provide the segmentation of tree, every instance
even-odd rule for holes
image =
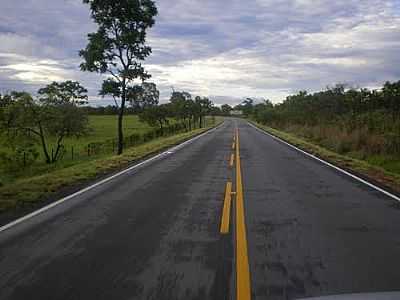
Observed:
[[[183,92],[174,91],[171,96],[170,100],[171,104],[171,108],[174,114],[175,118],[182,121],[185,125],[186,127],[186,121],[189,120],[189,124],[190,120],[193,116],[193,102],[191,94],[187,92],[181,91]],[[190,123],[189,125],[189,130],[191,126],[192,125]]]
[[[391,83],[392,82],[386,82],[384,85],[382,90],[384,103],[385,107],[390,113],[393,121],[399,118],[400,116],[400,81],[399,81]]]
[[[221,107],[222,114],[226,116],[230,115],[230,111],[231,112],[233,108],[229,105],[227,104],[223,104]]]
[[[203,126],[204,122],[204,117],[210,112],[213,105],[211,101],[208,98],[204,97],[205,98],[197,96],[195,99],[195,103],[197,108],[197,112],[199,120],[199,126],[200,128]]]
[[[250,98],[246,98],[241,104],[241,109],[246,116],[247,114],[247,116],[251,115],[253,110],[254,100]]]
[[[140,120],[145,122],[149,124],[151,126],[159,126],[161,133],[163,133],[164,125],[168,125],[168,119],[169,111],[167,105],[168,104],[162,104],[163,105],[150,106],[145,109],[139,114]]]
[[[136,79],[143,81],[151,77],[144,69],[142,63],[151,53],[151,48],[145,44],[147,30],[153,26],[155,22],[154,18],[157,14],[157,9],[154,1],[150,0],[83,0],[83,2],[90,5],[92,19],[98,26],[97,32],[88,34],[89,42],[85,49],[80,51],[80,55],[84,60],[80,67],[84,71],[96,72],[109,75],[111,77],[104,81],[100,95],[112,95],[115,100],[120,98],[120,103],[118,106],[118,145],[117,154],[123,153],[123,129],[122,125],[126,102],[138,93],[138,87],[134,85]]]
[[[159,101],[159,96],[160,94],[157,88],[155,83],[144,82],[141,86],[136,86],[136,89],[129,94],[128,95],[128,99],[132,105],[133,108],[136,113],[139,113],[146,109],[146,108],[151,107],[158,105]]]
[[[17,93],[15,92],[11,94],[12,101],[1,114],[1,127],[6,128],[8,132],[7,139],[14,142],[31,140],[40,144],[47,163],[54,163],[59,159],[62,153],[63,143],[64,138],[70,136],[79,136],[85,133],[88,121],[85,111],[78,106],[87,103],[86,89],[81,86],[78,82],[67,81],[60,83],[54,82],[38,91],[39,98],[35,100],[32,96],[26,93]],[[56,141],[54,151],[49,152],[49,137],[54,137]]]

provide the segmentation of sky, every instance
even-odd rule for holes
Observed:
[[[346,83],[355,87],[377,88],[387,81],[400,80],[400,0],[384,1],[378,0],[156,0],[159,12],[154,27],[149,31],[148,42],[154,53],[145,61],[145,67],[152,75],[151,81],[156,83],[161,93],[161,102],[167,101],[173,89],[187,91],[195,95],[208,96],[217,104],[236,104],[246,97],[263,98],[278,102],[284,100],[287,95],[303,90],[313,92],[338,83]],[[97,29],[90,17],[89,7],[80,0],[0,0],[0,94],[13,90],[24,90],[33,93],[51,81],[78,80],[89,90],[91,105],[113,104],[97,95],[103,78],[100,74],[86,73],[79,71],[80,59],[77,52],[87,44],[87,34]]]

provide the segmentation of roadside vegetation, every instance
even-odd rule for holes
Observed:
[[[218,123],[215,117],[220,111],[207,97],[193,96],[187,92],[174,90],[168,103],[159,104],[159,94],[156,83],[147,81],[152,77],[141,64],[151,53],[151,49],[146,43],[147,31],[154,25],[157,12],[155,2],[150,0],[108,1],[83,0],[89,7],[93,21],[97,26],[97,31],[88,35],[88,45],[78,53],[82,59],[81,71],[101,73],[103,82],[99,95],[111,100],[108,107],[98,107],[88,106],[89,98],[86,88],[76,81],[52,82],[32,94],[22,91],[13,91],[0,96],[0,212],[35,203],[56,193],[59,189],[80,184],[110,171],[122,168],[135,161],[193,136]]]
[[[0,188],[5,190],[12,185],[28,182],[38,176],[49,174],[74,166],[80,166],[91,161],[100,161],[118,154],[118,115],[103,115],[104,108],[84,107],[86,97],[82,96],[79,104],[71,91],[60,97],[58,89],[55,93],[43,97],[41,92],[35,97],[26,93],[13,92],[0,97]],[[131,107],[122,124],[122,128],[125,133],[123,144],[124,149],[139,147],[169,137],[186,133],[190,134],[201,128],[209,128],[217,123],[216,118],[213,114],[213,104],[209,99],[201,97],[192,98],[189,93],[174,91],[169,102],[164,104],[158,104],[158,100],[139,111]],[[40,91],[47,90],[51,87],[58,86],[79,86],[78,83],[64,82],[66,83],[53,83]],[[55,181],[63,181],[63,178],[54,178]],[[151,148],[150,152],[158,150]]]
[[[158,153],[167,148],[171,147],[205,131],[212,126],[210,122],[210,125],[206,127],[176,134],[172,136],[158,138],[136,147],[127,148],[123,155],[111,155],[99,157],[70,166],[61,168],[56,168],[50,172],[43,172],[35,176],[20,178],[6,185],[0,187],[0,214],[7,211],[15,213],[28,210],[37,206],[40,202],[54,200],[55,195],[62,197],[65,193],[68,194],[80,187],[99,177],[124,168],[136,161],[143,159],[152,154]],[[221,123],[221,118],[216,120]],[[206,119],[211,120],[211,118]]]
[[[267,100],[262,103],[255,104],[252,99],[248,99],[235,108],[243,111],[246,115],[272,132],[292,141],[297,138],[295,143],[309,149],[311,144],[318,145],[320,149],[329,150],[331,160],[334,154],[339,154],[334,160],[341,161],[351,158],[353,163],[347,166],[363,173],[369,168],[368,175],[372,178],[386,183],[400,191],[400,181],[395,180],[400,174],[400,81],[397,82],[386,82],[382,88],[374,90],[362,88],[352,88],[345,85],[337,85],[322,91],[310,94],[304,91],[288,97],[281,104],[273,104]],[[321,152],[314,148],[313,152],[317,154]],[[367,166],[376,166],[373,170]],[[299,142],[299,137],[304,143]]]

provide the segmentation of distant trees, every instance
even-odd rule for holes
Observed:
[[[305,91],[301,91],[296,94],[289,96],[281,103],[273,105],[269,102],[260,104],[252,105],[252,117],[259,122],[282,129],[295,130],[310,138],[320,141],[340,152],[351,151],[359,151],[378,154],[385,153],[395,155],[400,154],[400,81],[395,82],[386,82],[381,89],[371,90],[364,88],[354,88],[339,84],[321,91],[310,94]]]
[[[196,119],[198,119],[199,125],[200,128],[204,126],[204,117],[211,112],[211,110],[213,106],[212,102],[207,98],[205,97],[201,97],[197,96],[195,99],[195,112],[192,116]]]
[[[81,86],[78,82],[68,81],[59,83],[54,82],[39,90],[37,98],[33,98],[30,94],[22,92],[12,92],[11,94],[1,97],[0,120],[0,127],[3,133],[3,137],[7,142],[10,149],[17,155],[20,149],[26,149],[35,159],[37,156],[34,145],[39,144],[47,163],[53,163],[57,161],[63,153],[63,141],[65,137],[72,136],[79,136],[85,134],[87,126],[87,117],[85,111],[79,108],[80,106],[87,103],[87,90]],[[53,142],[53,146],[51,147],[52,151],[48,150]]]
[[[230,113],[233,109],[230,105],[226,104],[225,104],[221,106],[221,111],[223,115],[228,116],[230,115]]]
[[[391,112],[392,120],[394,121],[399,119],[400,115],[400,80],[398,81],[393,83],[389,82],[386,82],[383,87],[381,95],[384,108],[390,111]]]
[[[182,91],[183,92],[175,91],[171,94],[170,102],[174,117],[180,120],[185,124],[187,124],[189,131],[192,127],[196,126],[195,123],[198,123],[198,127],[202,127],[204,123],[204,116],[211,113],[213,107],[213,103],[209,99],[205,97],[196,96],[195,99],[192,99],[192,95],[190,93]]]
[[[168,105],[166,104],[161,104],[163,105],[150,106],[145,109],[139,114],[140,120],[147,123],[151,126],[158,126],[163,134],[164,125],[168,125],[169,121],[168,122],[169,112]]]
[[[246,98],[243,102],[238,105],[236,105],[233,109],[242,111],[242,113],[246,116],[251,116],[253,112],[253,110],[254,100],[250,98]]]
[[[136,89],[133,93],[128,94],[128,99],[130,102],[134,112],[139,113],[143,111],[148,108],[151,108],[158,105],[159,99],[160,94],[155,83],[144,82],[139,86],[137,84]]]
[[[191,94],[187,92],[181,91],[183,92],[174,91],[173,92],[170,99],[171,107],[172,108],[170,108],[173,113],[174,117],[178,120],[182,122],[186,125],[188,122],[189,130],[191,129],[194,116],[194,102],[193,102]]]
[[[173,91],[171,95],[169,103],[159,105],[155,105],[156,102],[147,101],[155,98],[151,97],[145,101],[148,104],[139,113],[140,118],[152,126],[158,125],[162,131],[163,126],[167,125],[170,119],[175,119],[175,121],[182,124],[188,130],[198,127],[200,128],[204,126],[205,122],[205,116],[221,112],[215,110],[212,101],[205,97],[196,96],[194,99],[190,93],[183,91]],[[155,93],[149,93],[153,95]]]
[[[116,1],[82,0],[90,6],[92,18],[98,26],[97,32],[88,35],[89,42],[85,49],[80,51],[80,55],[84,61],[80,66],[83,71],[97,72],[110,75],[110,77],[104,81],[100,95],[111,95],[115,100],[119,99],[118,112],[118,145],[117,154],[123,153],[123,132],[122,123],[127,101],[135,101],[142,88],[135,84],[136,79],[143,81],[151,77],[144,69],[142,63],[151,53],[151,48],[145,44],[146,38],[147,30],[153,26],[155,22],[154,18],[157,14],[157,9],[153,0],[120,0]]]

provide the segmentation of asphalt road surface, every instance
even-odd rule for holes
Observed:
[[[222,126],[179,149],[131,171],[0,233],[0,299],[97,299],[188,299],[286,299],[354,292],[392,291],[400,289],[400,204],[379,192],[273,139],[240,120],[226,120]],[[227,181],[232,183],[232,194],[226,190]]]

